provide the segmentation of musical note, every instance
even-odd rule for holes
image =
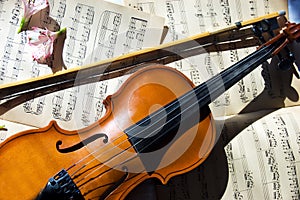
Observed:
[[[264,5],[264,9],[266,14],[270,13],[270,9],[271,9],[270,5],[270,1],[269,0],[265,0],[263,1]]]
[[[25,113],[29,113],[35,115],[40,115],[42,114],[44,109],[46,105],[45,101],[46,99],[46,97],[44,96],[39,98],[33,99],[32,99],[28,101],[23,104],[23,108]],[[40,66],[39,67],[37,63],[36,63],[32,66],[31,77],[38,77],[41,73],[42,75],[42,69],[47,69],[45,66],[44,68]]]
[[[74,66],[74,64],[77,65],[83,65],[83,62],[85,58],[86,60],[87,50],[87,44],[90,40],[91,24],[92,26],[95,13],[93,7],[79,3],[75,6],[74,15],[72,18],[72,22],[73,22],[69,32],[70,36],[69,35],[70,38],[66,44],[67,48],[66,52],[67,56],[66,61],[69,65]],[[74,49],[78,49],[77,51],[73,51]],[[59,7],[63,7],[62,5]]]
[[[72,89],[74,90],[69,89],[71,90],[64,91],[54,95],[54,96],[52,100],[52,114],[54,119],[56,119],[64,121],[70,121],[72,118],[74,111],[77,99],[77,97],[78,89]]]
[[[89,118],[89,114],[90,115],[93,108],[92,109],[93,103],[93,99],[95,91],[95,86],[94,84],[90,84],[85,87],[85,92],[83,102],[83,106],[84,106],[82,115],[81,120],[83,124],[83,125],[88,126],[91,122]]]
[[[199,25],[201,32],[204,32],[205,30],[205,23],[203,11],[202,7],[201,2],[200,0],[196,0],[195,3],[194,8],[196,9],[195,14],[195,15],[198,19],[199,23]]]
[[[202,81],[200,76],[200,72],[195,69],[190,71],[191,74],[190,75],[193,82],[193,84],[194,82],[196,86],[197,85],[201,83]]]
[[[8,24],[6,28],[7,32],[7,39],[5,43],[4,41],[3,51],[2,49],[3,54],[0,63],[1,61],[1,75],[0,82],[8,81],[9,82],[15,80],[17,80],[19,74],[20,68],[20,64],[22,57],[23,56],[19,53],[22,52],[24,48],[24,44],[23,40],[24,38],[24,34],[20,34],[18,38],[13,37],[14,33],[15,35],[17,30],[20,16],[21,4],[23,2],[15,2],[10,8],[10,10],[2,10],[1,14],[4,12],[10,12],[10,17],[6,20],[8,20]],[[10,68],[14,69],[9,72],[8,72]],[[1,7],[2,7],[4,2],[1,2]]]
[[[135,49],[136,50],[141,49],[143,42],[147,24],[148,23],[147,20],[139,19],[140,18],[131,17],[125,37],[126,37],[125,42],[123,45],[124,47],[123,52],[126,53],[131,51]]]
[[[213,27],[217,27],[221,26],[219,24],[216,16],[217,16],[212,0],[208,0],[207,5],[205,5],[209,8],[208,9],[207,15],[211,18],[212,25]]]
[[[155,9],[154,2],[147,1],[149,2],[141,3],[137,3],[137,6],[136,7],[140,10],[146,12],[148,12],[152,14],[155,14]]]
[[[11,24],[17,26],[19,23],[20,18],[21,2],[16,2],[14,5],[14,7],[11,12],[11,14],[12,14],[10,19],[9,22]]]
[[[251,0],[250,2],[249,0],[250,7],[249,5],[250,12],[250,16],[253,17],[257,17],[257,11],[258,13],[257,6],[257,1],[255,1]]]
[[[233,197],[235,198],[233,199],[238,199],[242,198],[242,196],[239,191],[237,181],[237,176],[235,172],[234,157],[232,151],[232,144],[228,144],[230,145],[227,145],[225,151],[227,156],[227,160],[229,168],[230,177],[232,180],[233,185],[232,185],[234,193]]]
[[[212,60],[218,60],[219,65],[217,66],[220,66],[220,70],[222,70],[222,68],[224,65],[221,53],[215,53],[217,54],[212,53],[208,53],[205,57],[205,63],[204,61],[205,67],[205,68],[209,76],[210,77],[211,77],[217,74],[219,70],[215,67]],[[214,101],[213,100],[213,104],[215,107],[226,106],[230,105],[230,95],[228,91],[225,91],[223,95],[218,98]]]
[[[224,21],[226,25],[228,25],[232,24],[232,21],[230,13],[230,6],[228,0],[221,0],[220,3],[222,8],[223,20]]]
[[[189,29],[187,23],[187,18],[185,9],[185,5],[183,0],[172,0],[164,2],[166,3],[167,14],[168,24],[169,28],[170,27],[169,31],[171,31],[172,36],[172,40],[176,40],[180,38],[178,34],[187,35],[189,34]]]
[[[258,165],[260,169],[261,177],[263,183],[266,183],[267,181],[267,173],[266,169],[267,169],[269,165],[275,165],[276,163],[276,161],[274,157],[268,155],[271,153],[273,153],[268,150],[264,151],[263,148],[264,148],[262,143],[253,125],[249,127],[251,128],[246,130],[250,130],[253,136],[255,144],[255,146],[257,154],[258,161]],[[262,185],[263,195],[265,199],[269,199],[270,198],[269,195],[267,184],[264,184]],[[264,164],[266,163],[264,159],[265,158],[264,156],[268,157],[267,158],[267,166]],[[274,174],[277,174],[277,172],[274,172]],[[272,180],[274,180],[273,177]],[[277,180],[276,178],[275,180]]]
[[[298,152],[300,155],[300,129],[296,122],[298,121],[293,117],[294,116],[290,114],[290,115],[287,116],[290,118],[288,118],[291,122],[292,126],[295,131],[294,130],[295,135],[295,139],[296,143],[298,146]]]
[[[103,81],[103,82],[95,84],[91,84],[87,85],[84,89],[85,91],[82,104],[83,104],[83,112],[81,118],[81,123],[85,126],[86,126],[98,120],[104,113],[104,106],[102,102],[105,99],[108,88],[108,81]]]
[[[45,103],[45,97],[41,97],[43,98],[39,98],[38,100],[34,100],[34,99],[28,101],[23,104],[23,108],[25,113],[28,113],[36,115],[41,115],[43,112],[43,110],[46,104]],[[35,103],[36,101],[36,105],[32,105]]]
[[[119,30],[121,23],[122,19],[122,15],[119,13],[105,10],[101,15],[101,19],[98,23],[97,31],[97,35],[95,39],[97,41],[94,47],[93,48],[94,50],[92,56],[92,60],[94,61],[113,57],[118,38]]]
[[[252,74],[250,74],[251,88],[252,97],[253,99],[257,97],[259,93],[259,91],[257,83],[254,75]]]
[[[94,49],[91,57],[91,61],[96,61],[113,57],[116,45],[117,45],[117,41],[122,18],[122,14],[120,13],[105,10],[101,15],[99,22],[98,21],[97,34],[95,40],[96,42],[93,48]],[[99,119],[103,115],[104,111],[104,107],[102,102],[105,98],[105,95],[107,91],[107,87],[108,81],[104,81],[100,83],[89,84],[83,88],[84,93],[82,103],[83,107],[82,108],[81,122],[84,126],[88,126],[91,123]]]

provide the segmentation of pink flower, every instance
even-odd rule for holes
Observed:
[[[24,14],[21,21],[19,31],[18,29],[18,33],[22,31],[26,30],[31,17],[32,16],[41,10],[49,6],[48,0],[22,0],[24,5]]]
[[[42,29],[37,27],[33,27],[31,31],[27,31],[28,35],[28,41],[29,45],[33,48],[32,51],[32,56],[34,60],[41,64],[47,64],[48,59],[52,57],[53,51],[54,42],[60,34],[64,33],[66,30],[66,28],[60,30],[56,32],[53,32],[47,29]]]

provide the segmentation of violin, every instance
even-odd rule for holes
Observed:
[[[80,130],[68,131],[59,127],[55,121],[51,121],[47,127],[22,132],[14,135],[0,144],[0,169],[1,187],[0,199],[28,199],[46,200],[50,199],[67,200],[102,199],[110,200],[115,199],[124,199],[129,192],[142,182],[151,178],[155,178],[165,184],[174,176],[188,172],[204,162],[212,150],[218,138],[213,117],[209,108],[209,104],[240,80],[265,61],[286,49],[286,45],[300,38],[300,24],[287,22],[277,35],[263,44],[255,51],[219,74],[196,86],[180,72],[167,66],[158,64],[145,67],[132,74],[123,84],[117,92],[107,97],[104,103],[107,112],[100,120],[89,126]],[[288,60],[292,62],[293,56],[286,54]]]

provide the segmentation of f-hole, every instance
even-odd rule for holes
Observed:
[[[56,149],[61,153],[69,153],[80,149],[86,145],[93,142],[94,141],[102,137],[104,137],[103,142],[104,143],[106,144],[108,141],[108,136],[106,134],[102,133],[97,133],[99,134],[94,134],[94,135],[76,144],[72,146],[64,148],[60,148],[63,142],[60,140],[56,142]]]

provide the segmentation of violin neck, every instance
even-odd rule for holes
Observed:
[[[251,72],[257,67],[272,57],[272,54],[276,48],[276,45],[270,45],[262,48],[258,50],[247,56],[238,62],[221,72],[221,73],[214,76],[207,81],[194,88],[193,92],[198,95],[199,102],[199,106],[202,107],[207,105],[215,100],[235,84],[242,79]]]

